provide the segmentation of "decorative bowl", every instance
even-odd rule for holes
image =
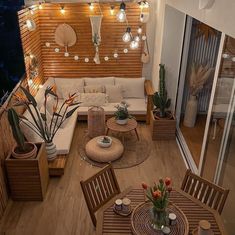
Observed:
[[[103,148],[107,148],[111,146],[112,142],[112,138],[108,136],[103,136],[99,138],[98,138],[97,142],[99,146]],[[106,138],[110,141],[109,142],[105,142],[103,141],[105,137]]]

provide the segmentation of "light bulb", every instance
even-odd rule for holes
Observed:
[[[131,39],[131,33],[130,35],[131,31],[131,28],[129,27],[127,27],[126,31],[122,38],[124,42],[129,42]]]
[[[39,5],[39,9],[42,10],[43,9],[42,4],[40,1]]]
[[[33,83],[33,80],[31,79],[28,80],[28,84],[30,87]]]
[[[128,49],[126,47],[123,51],[125,54],[128,53]]]
[[[147,39],[146,35],[143,35],[142,38],[143,42],[144,41]]]
[[[140,34],[142,33],[142,27],[140,25],[137,30],[137,33]]]
[[[144,1],[144,8],[149,8],[149,3],[146,1]]]
[[[109,59],[108,55],[107,57],[106,55],[104,58],[105,61],[108,61]]]
[[[140,17],[140,22],[143,22],[144,20],[144,14],[141,14]]]
[[[120,22],[124,22],[126,19],[126,13],[125,12],[126,6],[124,2],[123,1],[120,5],[120,9],[116,16],[117,20]]]
[[[45,43],[46,47],[50,47],[50,43],[48,42]]]
[[[85,58],[84,60],[87,64],[89,62],[89,58]]]
[[[63,5],[60,10],[61,14],[65,15],[63,14],[65,14],[65,10]]]
[[[222,57],[225,59],[228,59],[230,57],[229,54],[225,53],[223,55],[222,53]]]
[[[135,36],[134,40],[137,42],[141,41],[140,40],[140,37],[139,36]]]
[[[89,4],[89,8],[92,12],[94,9],[94,4],[92,3],[87,3]]]
[[[110,8],[110,15],[114,15],[114,8],[116,7],[112,6]]]
[[[139,6],[141,10],[145,7],[144,6],[143,2],[139,2]]]
[[[132,40],[130,44],[130,48],[133,50],[138,48],[139,44],[139,43],[134,40]]]
[[[79,60],[79,56],[75,55],[74,58],[75,61]]]
[[[65,52],[64,55],[65,57],[69,57],[69,53],[67,52]]]
[[[118,58],[118,53],[116,51],[113,55],[114,58]]]
[[[55,52],[57,53],[61,50],[59,48],[55,48]]]

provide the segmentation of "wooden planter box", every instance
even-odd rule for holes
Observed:
[[[35,145],[38,147],[38,153],[36,159],[15,159],[9,154],[5,161],[7,176],[12,199],[14,200],[31,201],[42,201],[45,196],[48,184],[49,178],[48,164],[45,149],[45,143],[40,143]]]
[[[153,111],[151,111],[150,124],[152,139],[153,140],[168,140],[175,139],[176,125],[176,121],[174,116],[173,115],[173,119],[161,119],[157,120],[154,118]]]

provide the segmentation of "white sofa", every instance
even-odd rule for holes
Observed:
[[[76,123],[78,117],[82,117],[82,119],[87,116],[88,110],[92,103],[87,102],[87,98],[94,98],[97,94],[98,98],[90,101],[91,102],[96,102],[103,99],[105,96],[105,103],[101,106],[104,108],[106,115],[113,115],[116,110],[114,106],[124,99],[129,105],[128,111],[129,109],[130,114],[143,117],[146,117],[147,111],[147,101],[145,91],[145,78],[119,78],[110,77],[106,78],[75,78],[71,79],[65,78],[49,78],[40,89],[36,95],[35,98],[38,104],[39,108],[43,105],[44,99],[44,92],[46,87],[56,85],[56,92],[62,103],[64,98],[68,97],[69,94],[76,92],[80,94],[77,99],[83,101],[82,105],[78,109],[69,119],[66,123],[63,128],[60,128],[54,138],[54,142],[57,147],[57,154],[68,154],[70,149],[71,144]],[[29,141],[36,142],[42,141],[38,136],[28,130],[26,130],[24,134]],[[94,93],[90,93],[90,95],[84,94],[87,90],[95,88],[99,90],[102,85],[102,95],[101,92]],[[118,96],[121,94],[115,94],[112,89],[117,90],[121,88],[122,97]],[[110,92],[108,97],[106,92],[105,87]],[[29,115],[26,110],[25,116],[29,119]],[[109,102],[110,100],[119,102]],[[85,103],[84,101],[85,96]]]

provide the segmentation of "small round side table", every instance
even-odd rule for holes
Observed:
[[[113,118],[108,119],[106,124],[107,126],[106,136],[107,134],[108,136],[109,130],[117,132],[122,134],[122,141],[124,144],[124,134],[128,132],[130,132],[134,130],[138,141],[139,141],[139,136],[137,130],[137,125],[138,125],[136,120],[134,119],[129,119],[127,123],[128,124],[123,125],[117,124],[115,118],[116,117],[111,117]]]

